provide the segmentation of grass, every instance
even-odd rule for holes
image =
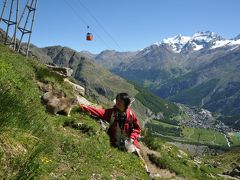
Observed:
[[[232,142],[232,146],[239,146],[240,144],[240,133],[238,132],[239,133],[233,132],[232,133],[228,133],[229,138],[230,136],[230,141]]]
[[[145,127],[150,129],[154,132],[157,133],[167,136],[171,136],[180,137],[181,131],[180,127],[175,125],[173,125],[166,123],[154,120],[153,120],[149,122],[145,125]]]
[[[196,128],[186,127],[182,127],[166,123],[161,121],[153,120],[146,124],[146,128],[149,128],[153,132],[174,139],[176,141],[182,141],[193,144],[212,145],[222,147],[226,147],[227,145],[226,139],[222,133],[210,129]],[[232,140],[234,145],[238,145],[239,141],[236,136],[230,136]]]
[[[196,142],[198,142],[202,144],[206,144],[222,146],[227,146],[227,143],[225,138],[223,134],[219,132],[213,130],[200,128],[195,128],[185,127],[181,129],[183,130],[182,131],[183,137],[189,141]]]
[[[240,148],[238,147],[236,147],[223,154],[218,154],[217,156],[213,156],[207,157],[205,158],[207,163],[211,166],[215,166],[216,167],[222,172],[226,172],[231,170],[237,166],[238,164],[239,166],[240,160],[239,152]]]
[[[151,162],[152,160],[155,164],[163,169],[167,169],[173,172],[178,176],[185,177],[183,178],[190,179],[222,179],[216,174],[220,173],[220,170],[215,168],[211,167],[201,159],[196,160],[196,159],[187,153],[166,142],[166,141],[161,138],[153,136],[150,131],[145,131],[144,142],[152,149],[156,150],[159,154],[151,155],[150,156]]]
[[[112,179],[148,179],[143,165],[137,157],[118,150],[110,146],[108,136],[100,128],[99,124],[92,119],[87,115],[79,111],[78,106],[73,110],[70,117],[62,116],[54,116],[46,112],[40,100],[41,93],[37,85],[36,80],[51,84],[58,88],[63,90],[69,96],[73,95],[70,88],[65,84],[59,76],[48,71],[45,67],[35,60],[26,58],[13,52],[0,44],[0,137],[0,179],[61,179],[65,178],[70,179],[89,179],[93,178]],[[69,126],[70,122],[73,124],[81,124],[81,127],[77,128]]]
[[[167,119],[172,116],[174,116],[179,113],[179,109],[178,106],[172,103],[170,103],[148,91],[148,90],[142,87],[131,81],[128,81],[133,84],[136,89],[138,90],[138,94],[136,96],[137,99],[144,105],[150,109],[155,113],[157,113],[162,112],[166,119]]]
[[[151,120],[153,121],[148,122],[145,126],[153,132],[156,136],[166,140],[166,141],[183,143],[195,145],[204,145],[209,147],[210,148],[225,151],[229,150],[229,148],[225,137],[224,134],[220,133],[220,132],[209,129],[197,128],[186,127],[182,126],[178,126],[155,120]],[[228,133],[229,138],[230,136],[231,147],[238,146],[240,145],[240,138],[237,133]]]
[[[190,89],[185,90],[177,94],[170,98],[171,100],[175,102],[179,102],[185,104],[193,105],[197,106],[201,105],[201,103],[202,99],[208,95],[215,87],[217,84],[219,80],[217,79],[212,79],[199,85]]]
[[[160,125],[164,127],[165,128],[178,128],[179,126],[174,125],[166,123],[160,121],[154,120],[152,120],[151,123],[158,125]]]

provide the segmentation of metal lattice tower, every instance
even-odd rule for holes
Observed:
[[[24,35],[28,35],[27,47],[26,52],[25,51],[27,57],[28,56],[29,48],[35,17],[38,0],[27,0],[26,5],[25,5],[21,15],[20,19],[18,18],[19,10],[19,0],[11,0],[10,5],[9,11],[7,15],[8,15],[8,19],[4,18],[6,6],[9,5],[8,0],[4,0],[3,7],[1,14],[0,21],[0,26],[3,21],[6,25],[6,31],[5,29],[6,34],[4,42],[6,45],[10,45],[15,50],[19,52],[21,49],[22,42]],[[9,34],[9,28],[13,25],[15,25],[13,35],[10,40],[8,40]],[[14,8],[15,6],[16,11],[15,16],[15,20],[12,20],[12,15]],[[17,41],[17,32],[21,32],[20,33],[19,41]],[[26,19],[24,23],[22,19]],[[21,25],[22,21],[24,25]]]
[[[4,2],[2,11],[0,19],[0,24],[2,20],[6,25],[6,29],[5,33],[6,31],[4,42],[7,45],[12,45],[14,50],[15,48],[16,50],[16,44],[15,40],[16,40],[17,25],[18,13],[19,0],[15,1],[16,0],[12,0],[10,3],[10,7],[8,15],[8,18],[4,18],[4,13],[7,6],[8,0],[5,0]],[[12,43],[12,41],[8,39],[9,35],[9,31],[11,27],[12,26],[14,25],[15,26],[14,30],[13,39],[12,37],[13,41]],[[12,18],[12,14],[14,6],[14,1],[16,5],[16,17],[14,21]],[[15,43],[14,45],[14,41]]]

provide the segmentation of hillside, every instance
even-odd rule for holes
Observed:
[[[62,178],[71,179],[75,179],[80,177],[84,179],[107,178],[113,178],[146,179],[147,175],[141,162],[135,157],[119,151],[117,149],[110,147],[108,137],[100,128],[99,124],[83,113],[79,112],[79,107],[74,109],[71,117],[61,116],[54,116],[46,112],[40,100],[41,93],[36,82],[38,81],[50,83],[56,87],[63,90],[69,96],[73,95],[69,86],[63,83],[62,78],[54,73],[52,73],[44,66],[33,59],[29,59],[15,53],[0,45],[0,110],[0,142],[1,146],[0,153],[1,154],[0,173],[0,178],[10,179],[14,178],[19,179],[30,179],[34,178],[47,179],[57,179]]]
[[[104,51],[103,51],[99,54],[93,58],[91,59],[95,59],[97,63],[102,65],[104,68],[111,69],[120,65],[127,62],[130,62],[134,56],[139,52],[119,52],[112,50],[106,50]]]
[[[113,100],[117,93],[123,92],[127,92],[130,96],[135,97],[135,101],[132,106],[143,125],[145,120],[149,118],[148,109],[156,114],[161,112],[162,108],[162,104],[155,103],[152,101],[146,105],[143,101],[143,98],[138,98],[142,96],[150,100],[149,96],[153,96],[157,100],[164,101],[157,96],[149,95],[152,94],[146,91],[144,93],[135,87],[132,82],[129,82],[105,69],[99,65],[93,60],[85,56],[85,53],[80,53],[67,47],[55,46],[42,48],[38,48],[33,45],[30,47],[30,51],[34,56],[38,57],[41,62],[49,61],[60,66],[64,67],[68,67],[73,69],[72,77],[76,83],[82,85],[86,90],[86,95],[92,100],[102,104],[106,107],[111,107],[113,104]],[[165,102],[171,108],[164,110],[168,113],[163,114],[168,118],[171,114],[172,117],[178,114],[176,105]]]
[[[34,59],[24,57],[13,52],[0,44],[0,111],[1,115],[0,120],[0,142],[1,146],[0,153],[0,177],[7,179],[77,179],[80,177],[84,179],[149,179],[143,165],[137,157],[118,150],[110,146],[108,137],[105,132],[101,130],[100,125],[86,114],[80,111],[79,107],[74,108],[70,117],[62,116],[54,116],[46,112],[45,108],[41,102],[40,97],[42,94],[38,87],[37,82],[41,82],[52,85],[58,89],[64,91],[69,98],[74,95],[70,86],[64,83],[62,77],[48,70],[45,66]],[[221,165],[213,167],[214,161],[209,162],[203,157],[194,158],[192,155],[185,152],[168,143],[165,139],[152,137],[150,133],[146,132],[144,142],[155,151],[144,150],[145,156],[158,167],[160,174],[156,177],[163,178],[186,179],[199,179],[203,178],[212,179],[223,179],[217,174],[230,170],[234,166],[228,166],[225,168],[221,157],[233,162],[238,163],[234,151],[226,156],[222,153],[217,162],[221,162]]]

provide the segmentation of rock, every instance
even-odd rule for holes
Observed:
[[[60,75],[61,76],[66,77],[70,77],[72,75],[73,71],[71,68],[63,67],[56,66],[50,65],[48,65],[46,66],[54,72]]]
[[[235,168],[234,168],[230,174],[231,176],[236,177],[234,176],[239,176],[240,178],[240,170],[239,170]]]
[[[92,105],[94,103],[92,103],[86,99],[87,98],[77,96],[78,103],[81,104],[88,106]]]
[[[234,177],[238,177],[239,179],[240,175],[240,165],[237,165],[233,170],[222,173],[225,175],[228,175]]]
[[[64,82],[65,82],[69,84],[73,87],[74,91],[78,93],[77,94],[84,96],[85,94],[85,89],[81,86],[77,84],[73,83],[69,80],[66,78],[65,77]]]

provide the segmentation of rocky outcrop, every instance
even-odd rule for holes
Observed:
[[[55,65],[47,65],[47,66],[51,71],[55,72],[61,76],[64,77],[70,77],[72,75],[73,71],[71,68],[64,67],[60,67]]]
[[[240,178],[240,164],[238,165],[230,171],[225,172],[222,174],[227,175],[237,178]]]
[[[66,78],[65,77],[64,82],[65,82],[71,85],[76,95],[77,94],[84,96],[85,94],[85,89],[81,86],[72,82]]]

